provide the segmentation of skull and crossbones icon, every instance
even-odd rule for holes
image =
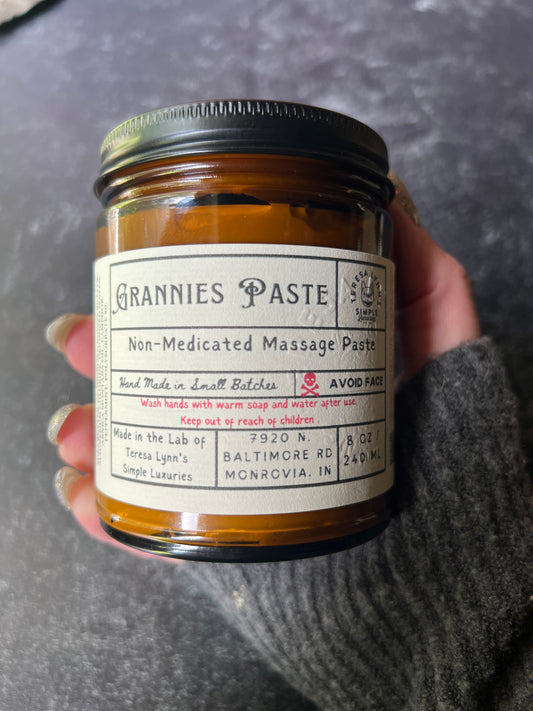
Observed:
[[[319,393],[319,385],[316,379],[315,373],[309,372],[304,375],[304,381],[301,387],[301,396],[306,397],[311,396],[318,397]]]

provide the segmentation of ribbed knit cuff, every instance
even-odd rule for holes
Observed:
[[[353,550],[307,560],[261,564],[190,564],[190,572],[219,600],[225,613],[268,661],[299,691],[323,709],[422,710],[523,709],[533,707],[532,665],[525,665],[530,651],[531,616],[533,529],[527,477],[519,443],[515,406],[498,353],[489,339],[483,338],[449,352],[426,366],[397,396],[396,421],[397,512],[387,529],[378,537]]]

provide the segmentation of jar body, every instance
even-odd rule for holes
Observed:
[[[97,263],[116,255],[116,265],[98,273],[109,302],[95,293],[97,352],[97,439],[103,439],[96,465],[97,507],[105,530],[122,542],[163,555],[206,560],[236,561],[273,560],[308,556],[349,547],[370,538],[385,527],[390,517],[392,478],[392,266],[385,261],[390,240],[390,220],[382,208],[353,186],[346,189],[334,166],[304,158],[236,154],[153,162],[127,171],[97,226]],[[341,301],[349,323],[331,314]],[[165,272],[149,277],[150,268],[165,262]],[[231,302],[227,283],[232,284],[240,301]],[[163,304],[171,321],[158,321]],[[330,497],[339,484],[346,494]],[[174,264],[180,264],[180,278],[174,278]],[[332,280],[320,275],[332,266]],[[155,492],[143,501],[142,490]]]

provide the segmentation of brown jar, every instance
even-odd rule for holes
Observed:
[[[97,505],[104,529],[121,542],[162,555],[213,561],[261,561],[306,557],[350,547],[377,535],[389,522],[393,479],[393,267],[388,257],[391,227],[385,208],[392,195],[385,144],[373,130],[349,117],[314,107],[270,101],[215,101],[165,108],[130,119],[114,129],[103,142],[101,172],[94,188],[104,207],[98,222],[94,286],[96,346],[96,466]]]

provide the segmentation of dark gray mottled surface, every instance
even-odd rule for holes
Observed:
[[[529,0],[381,0],[367,4],[349,0],[221,1],[61,0],[40,6],[27,17],[0,28],[0,224],[1,416],[0,711],[200,710],[302,710],[312,708],[269,671],[221,619],[216,608],[195,586],[185,569],[135,559],[86,539],[55,500],[51,480],[59,461],[43,436],[46,419],[60,403],[91,400],[91,391],[42,340],[43,325],[65,311],[89,311],[91,300],[90,271],[97,204],[90,191],[98,166],[98,146],[106,131],[131,114],[158,106],[197,99],[244,96],[304,101],[350,113],[381,131],[389,146],[393,165],[409,185],[425,226],[469,268],[484,330],[500,344],[520,401],[524,440],[528,454],[533,455],[532,222],[533,212],[532,65],[533,6]]]

